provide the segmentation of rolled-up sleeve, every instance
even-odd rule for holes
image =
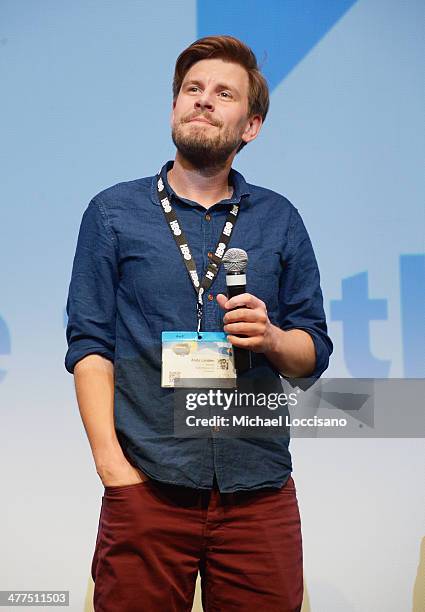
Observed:
[[[323,298],[320,283],[320,274],[310,238],[297,208],[292,207],[287,246],[281,280],[279,295],[281,319],[280,326],[282,330],[301,329],[309,333],[314,343],[316,358],[315,369],[308,379],[318,379],[327,368],[329,363],[329,358],[333,350],[333,344],[327,333],[326,319],[323,307]]]
[[[65,366],[68,372],[73,373],[76,363],[88,354],[99,354],[114,362],[116,317],[116,294],[118,283],[118,248],[116,236],[111,227],[103,203],[97,195],[89,204],[82,217],[74,260],[66,307],[68,318],[66,333],[68,348],[65,358]]]

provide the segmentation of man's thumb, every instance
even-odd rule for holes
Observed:
[[[228,300],[227,296],[226,296],[223,294],[217,294],[216,298],[218,303],[220,307],[224,309],[226,304]]]

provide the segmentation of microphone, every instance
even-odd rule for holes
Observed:
[[[229,299],[235,296],[246,292],[246,271],[248,260],[248,254],[242,249],[236,248],[232,248],[227,250],[223,257],[222,262],[226,271],[226,275],[227,295]],[[243,373],[251,368],[251,354],[249,350],[233,346],[234,366],[237,374]]]

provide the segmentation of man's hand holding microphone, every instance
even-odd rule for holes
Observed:
[[[248,260],[247,253],[241,249],[234,248],[227,250],[223,258],[223,264],[226,270],[227,297],[223,294],[217,294],[217,302],[226,313],[223,320],[225,332],[234,349],[234,362],[237,373],[242,373],[251,367],[250,351],[264,354],[278,371],[284,376],[295,378],[308,377],[315,370],[316,356],[314,344],[311,336],[308,332],[301,329],[295,329],[283,330],[270,322],[265,303],[254,295],[246,292],[246,271]]]

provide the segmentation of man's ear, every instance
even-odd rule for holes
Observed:
[[[242,140],[247,143],[255,139],[259,133],[261,129],[263,121],[261,115],[254,115],[248,119],[248,123],[246,128],[242,136]]]

